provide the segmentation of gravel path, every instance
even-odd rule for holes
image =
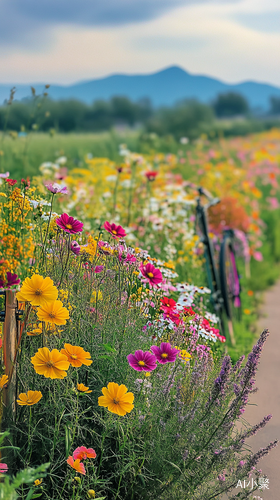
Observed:
[[[248,406],[243,418],[253,425],[261,421],[263,417],[269,414],[273,414],[273,417],[264,429],[260,430],[258,434],[252,438],[247,442],[252,446],[253,451],[257,451],[276,439],[280,440],[280,281],[265,294],[265,301],[262,308],[263,316],[259,322],[260,331],[266,328],[271,332],[263,351],[256,379],[256,385],[259,389],[257,393],[253,394],[250,400],[250,404],[258,406]],[[269,490],[264,490],[255,494],[266,500],[280,500],[280,442],[278,446],[272,450],[269,455],[260,461],[259,466],[268,477],[269,481]]]

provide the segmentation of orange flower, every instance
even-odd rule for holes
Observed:
[[[92,360],[90,359],[86,359],[91,357],[90,353],[85,351],[82,347],[76,346],[72,346],[71,344],[65,343],[64,345],[64,349],[61,349],[61,353],[67,356],[69,362],[72,366],[77,367],[84,365],[88,366],[92,364]]]
[[[23,281],[22,286],[20,291],[17,295],[17,299],[20,301],[28,301],[33,305],[40,306],[44,305],[51,301],[56,301],[58,294],[58,289],[53,285],[53,281],[48,277],[44,278],[38,274],[34,274],[31,278],[27,278]]]
[[[38,352],[30,359],[33,365],[35,370],[37,374],[43,375],[47,378],[56,379],[61,379],[67,376],[66,369],[67,371],[69,367],[69,363],[67,357],[61,353],[56,349],[50,350],[46,347],[42,347],[44,348],[39,348]]]
[[[83,463],[81,463],[80,459],[76,459],[75,462],[72,456],[69,456],[67,460],[68,465],[69,465],[79,473],[85,475],[86,473],[85,468]]]
[[[80,392],[87,393],[91,393],[92,391],[91,389],[90,391],[88,386],[87,388],[84,384],[80,383],[77,383],[77,390]]]
[[[37,313],[38,319],[41,321],[58,325],[65,325],[68,318],[69,320],[69,311],[64,307],[62,301],[56,300],[48,303],[43,306],[41,306]]]
[[[121,383],[120,387],[117,383],[109,382],[107,388],[103,387],[102,390],[103,396],[98,397],[98,402],[99,406],[107,407],[110,412],[115,413],[121,416],[127,415],[125,414],[130,413],[134,407],[133,403],[134,399],[134,396],[132,392],[127,393],[127,387]]]
[[[247,294],[249,295],[247,296],[253,296],[254,294],[255,293],[251,290],[248,290]]]
[[[19,394],[17,401],[18,404],[22,406],[31,406],[39,402],[39,401],[42,397],[42,395],[41,391],[28,391],[27,393],[23,393]]]
[[[0,389],[4,389],[2,388],[7,384],[8,380],[8,376],[6,375],[2,375],[1,379],[0,380]]]

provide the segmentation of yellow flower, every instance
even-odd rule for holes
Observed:
[[[69,343],[65,343],[64,345],[64,349],[61,349],[61,353],[67,356],[69,362],[72,366],[77,367],[84,365],[88,366],[92,364],[92,360],[89,358],[91,357],[90,353],[85,351],[82,347],[77,346],[73,346]]]
[[[29,330],[26,334],[29,336],[37,336],[43,333],[42,332],[43,327],[42,323],[38,323],[40,324],[34,326],[30,332]]]
[[[103,396],[98,397],[98,404],[103,407],[107,407],[110,412],[123,416],[131,412],[134,407],[133,403],[134,399],[134,396],[132,392],[127,393],[127,387],[123,384],[119,385],[113,382],[109,382],[107,388],[103,386],[102,390]]]
[[[95,499],[95,491],[91,489],[92,490],[88,490],[87,495],[89,499]]]
[[[62,354],[56,349],[50,350],[46,347],[42,347],[44,348],[39,348],[38,352],[30,359],[33,365],[35,370],[37,374],[43,375],[47,378],[56,379],[61,379],[67,376],[66,370],[68,370],[70,364],[66,356]]]
[[[43,479],[37,479],[34,481],[34,485],[37,486],[38,486],[42,483]]]
[[[188,361],[192,358],[191,354],[187,352],[187,351],[183,349],[183,350],[180,351],[179,356],[182,360],[187,361]]]
[[[68,318],[69,320],[69,311],[64,307],[62,302],[56,299],[55,301],[47,303],[43,306],[41,306],[37,313],[38,319],[41,321],[58,325],[65,325]]]
[[[39,401],[42,397],[42,395],[41,391],[31,391],[31,390],[26,393],[23,393],[19,394],[17,401],[17,403],[21,406],[31,406],[39,402]]]
[[[103,295],[101,291],[99,289],[98,293],[94,290],[93,290],[91,299],[90,300],[91,303],[96,303],[96,296],[98,301],[104,300],[103,299]]]
[[[251,314],[251,311],[248,309],[244,309],[243,313],[244,311],[244,314],[249,315]]]
[[[58,289],[53,285],[53,281],[48,277],[44,278],[38,274],[34,274],[31,278],[27,278],[23,281],[22,286],[20,291],[17,295],[17,299],[20,301],[26,301],[30,302],[34,306],[43,306],[47,304],[56,300],[58,295]]]
[[[8,376],[6,375],[2,375],[1,379],[0,380],[0,389],[4,389],[2,388],[7,384],[8,380]]]
[[[77,390],[80,392],[87,393],[91,393],[92,391],[91,389],[90,391],[88,386],[87,388],[84,384],[80,383],[77,383]]]

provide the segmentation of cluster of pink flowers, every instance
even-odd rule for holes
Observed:
[[[127,357],[130,366],[137,371],[144,371],[149,372],[155,370],[157,366],[157,362],[160,364],[173,363],[176,359],[177,355],[179,354],[179,350],[176,348],[172,348],[169,342],[162,342],[160,346],[151,346],[152,355],[149,351],[136,350],[134,354],[129,354]]]

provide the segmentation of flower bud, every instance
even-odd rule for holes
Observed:
[[[95,491],[91,489],[89,490],[88,490],[87,494],[89,499],[94,499],[95,497]]]

